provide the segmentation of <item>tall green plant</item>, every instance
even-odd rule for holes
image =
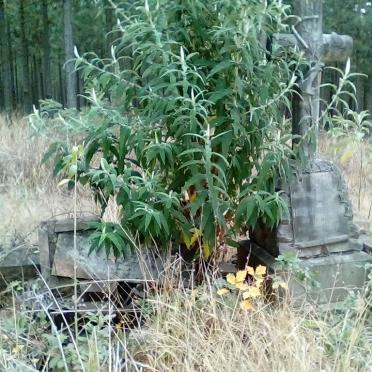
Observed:
[[[89,184],[103,210],[111,197],[122,207],[122,224],[100,224],[93,248],[111,250],[117,255],[128,252],[137,239],[146,244],[155,242],[164,246],[173,243],[199,244],[205,257],[210,255],[214,247],[228,236],[254,225],[259,219],[274,226],[287,208],[276,189],[279,177],[284,180],[291,172],[291,162],[294,156],[290,146],[289,125],[283,114],[284,108],[289,106],[289,97],[295,84],[298,62],[277,44],[269,55],[266,49],[266,36],[286,31],[285,22],[287,9],[280,0],[267,1],[253,0],[146,0],[115,7],[118,20],[115,43],[111,49],[111,60],[103,60],[94,55],[77,56],[76,66],[84,75],[90,108],[78,116],[68,113],[66,121],[78,123],[84,130],[83,141],[84,155],[78,161],[77,172],[79,181]],[[69,151],[58,143],[52,150],[57,152],[57,171],[62,170]]]

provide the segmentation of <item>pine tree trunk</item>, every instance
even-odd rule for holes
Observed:
[[[20,108],[21,102],[21,97],[19,83],[19,70],[17,60],[17,56],[15,56],[14,59],[14,68],[15,86],[15,93],[16,101],[15,101],[17,109]]]
[[[366,80],[364,76],[359,76],[357,77],[356,86],[356,91],[357,107],[357,111],[359,112],[363,111],[364,107],[365,91],[365,86]]]
[[[112,6],[109,0],[104,0],[105,14],[105,30],[106,36],[105,34],[106,50],[107,57],[110,57],[111,53],[111,47],[113,40],[111,32],[113,28],[114,24],[114,16]]]
[[[11,72],[11,60],[9,56],[8,42],[7,38],[6,19],[4,0],[0,0],[0,33],[1,55],[1,76],[3,95],[3,102],[4,108],[6,112],[10,112],[12,109],[12,95]]]
[[[10,66],[11,78],[12,99],[12,109],[13,107],[13,110],[17,103],[17,97],[16,76],[16,69],[15,62],[13,58],[13,54],[11,38],[11,34],[10,30],[9,21],[7,23],[7,29],[8,49],[9,62]]]
[[[372,76],[368,76],[368,79],[366,83],[365,103],[365,110],[368,110],[370,113],[370,117],[372,113]]]
[[[25,0],[20,0],[20,6],[19,10],[20,14],[21,39],[21,44],[22,50],[21,54],[22,80],[22,95],[23,111],[26,113],[30,113],[32,104],[31,103],[30,81],[29,72],[29,63],[28,44],[26,36],[26,32],[25,9]]]
[[[51,66],[50,62],[51,54],[50,40],[49,29],[48,6],[48,0],[43,0],[42,5],[43,27],[42,39],[43,53],[42,69],[43,73],[43,98],[52,98],[51,70]]]
[[[64,86],[62,70],[62,67],[60,63],[58,65],[58,69],[59,87],[59,100],[64,107],[65,105],[65,101]]]
[[[65,58],[66,84],[66,103],[67,107],[71,108],[75,108],[77,103],[76,96],[76,74],[74,71],[74,43],[73,38],[72,15],[72,4],[71,0],[64,0],[64,36]]]

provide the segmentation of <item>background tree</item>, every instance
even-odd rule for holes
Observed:
[[[42,38],[43,54],[42,58],[43,62],[43,67],[42,82],[43,90],[41,96],[47,98],[52,98],[52,88],[51,65],[51,56],[50,33],[50,25],[48,13],[48,0],[42,0],[42,19],[43,27]]]
[[[64,0],[59,1],[43,0],[1,0],[2,9],[0,54],[2,59],[0,75],[1,86],[4,93],[0,98],[0,110],[11,107],[28,113],[34,105],[39,106],[39,99],[52,98],[66,106],[67,73],[64,69],[66,60],[71,57],[71,45],[76,45],[80,53],[94,51],[101,58],[110,56],[110,43],[116,36],[111,33],[108,37],[104,37],[116,23],[116,16],[109,0]],[[359,99],[359,109],[372,109],[372,69],[370,62],[372,55],[372,9],[370,1],[360,0],[344,0],[341,5],[340,0],[326,0],[324,4],[324,32],[331,31],[352,35],[354,43],[353,69],[369,76],[368,78],[359,78],[357,82]],[[69,58],[66,58],[64,36],[64,4],[71,8],[71,21],[66,22],[74,29],[74,41],[68,41]],[[75,93],[81,93],[82,80],[81,76],[76,76],[76,83],[70,83],[69,87],[75,86]],[[324,75],[325,81],[333,81],[335,74],[327,70]],[[130,9],[133,1],[121,3],[120,8]],[[329,100],[330,91],[325,91],[323,97]],[[79,106],[84,104],[80,98],[78,102]],[[72,64],[67,63],[66,67],[71,68]],[[67,33],[69,40],[71,33]],[[9,107],[9,100],[13,101]],[[285,2],[291,4],[290,0]]]
[[[12,108],[12,92],[11,69],[11,59],[9,55],[9,51],[7,34],[7,21],[5,11],[4,0],[0,0],[0,31],[1,55],[0,59],[1,63],[1,88],[3,92],[1,96],[1,103],[6,112],[9,112]]]
[[[73,18],[72,9],[72,4],[71,0],[63,0],[64,8],[64,38],[65,60],[66,82],[66,103],[67,107],[71,108],[75,108],[77,103],[76,90],[76,86],[77,82],[76,78],[76,74],[74,70],[74,42],[73,31],[72,16]]]
[[[0,112],[8,107],[28,114],[32,109],[32,105],[38,107],[41,99],[53,99],[66,107],[67,73],[64,68],[66,60],[64,36],[64,1],[38,0],[1,0],[1,17],[0,56],[1,60],[0,77],[1,91],[5,93],[0,95]],[[102,57],[109,55],[105,34],[116,22],[115,15],[108,0],[68,0],[71,8],[71,19],[69,23],[74,31],[74,40],[69,42],[69,58],[74,57],[71,52],[75,44],[81,53],[94,50]],[[75,85],[75,95],[80,92],[82,81],[81,77],[74,75],[77,81],[70,86]],[[74,62],[66,65],[70,69],[74,67]]]

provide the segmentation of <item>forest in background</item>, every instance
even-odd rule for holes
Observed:
[[[52,99],[60,103],[65,107],[80,107],[84,105],[82,79],[78,71],[74,72],[74,50],[75,46],[80,55],[86,52],[94,52],[101,58],[110,56],[110,46],[113,36],[109,33],[116,24],[115,13],[109,0],[0,0],[0,91],[0,111],[12,112],[16,111],[26,114],[31,112],[34,104],[37,108],[41,99]],[[369,77],[361,76],[356,80],[357,92],[358,110],[372,110],[372,104],[372,50],[370,46],[372,29],[372,7],[370,1],[344,0],[327,0],[324,4],[324,32],[335,32],[352,36],[354,40],[353,69]],[[324,80],[331,82],[337,78],[335,73],[328,71],[324,75]],[[122,7],[130,5],[131,0],[115,3]],[[330,92],[324,91],[323,98],[328,100]]]
[[[79,108],[83,105],[82,92],[82,82],[78,71],[74,73],[74,47],[82,54],[92,50],[102,57],[106,56],[109,52],[107,35],[114,25],[114,13],[109,0],[0,0],[0,89],[2,93],[0,97],[0,108],[4,111],[19,111],[25,114],[30,113],[34,104],[37,108],[41,99],[52,99],[60,103],[65,107],[75,107]]]

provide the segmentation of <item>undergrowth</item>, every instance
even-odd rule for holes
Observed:
[[[73,371],[266,371],[367,371],[372,367],[370,355],[372,322],[370,311],[372,304],[371,291],[371,277],[364,293],[351,293],[348,299],[336,309],[314,307],[309,304],[294,308],[289,295],[278,301],[268,303],[262,293],[255,295],[250,308],[241,307],[244,290],[234,290],[231,286],[229,293],[221,292],[221,288],[225,288],[238,280],[238,276],[226,280],[207,275],[204,284],[193,288],[186,287],[176,274],[180,270],[175,262],[163,278],[161,287],[147,286],[146,299],[135,301],[138,311],[136,321],[129,321],[128,314],[118,310],[116,303],[111,300],[106,313],[86,314],[83,320],[79,321],[79,335],[74,334],[72,327],[55,326],[46,308],[34,311],[21,311],[17,300],[24,292],[24,288],[14,283],[7,305],[3,302],[0,326],[0,369],[6,371],[30,370]],[[34,302],[36,310],[38,301],[36,296]]]
[[[34,244],[37,238],[35,231],[41,221],[51,218],[71,213],[73,209],[72,193],[58,186],[59,179],[53,177],[48,164],[42,164],[43,157],[49,145],[56,138],[57,134],[41,135],[33,130],[26,120],[14,114],[11,122],[5,120],[5,116],[0,115],[0,213],[2,217],[0,227],[0,248],[15,242],[26,240]],[[96,212],[89,190],[79,193],[78,205],[80,211],[88,213]]]

